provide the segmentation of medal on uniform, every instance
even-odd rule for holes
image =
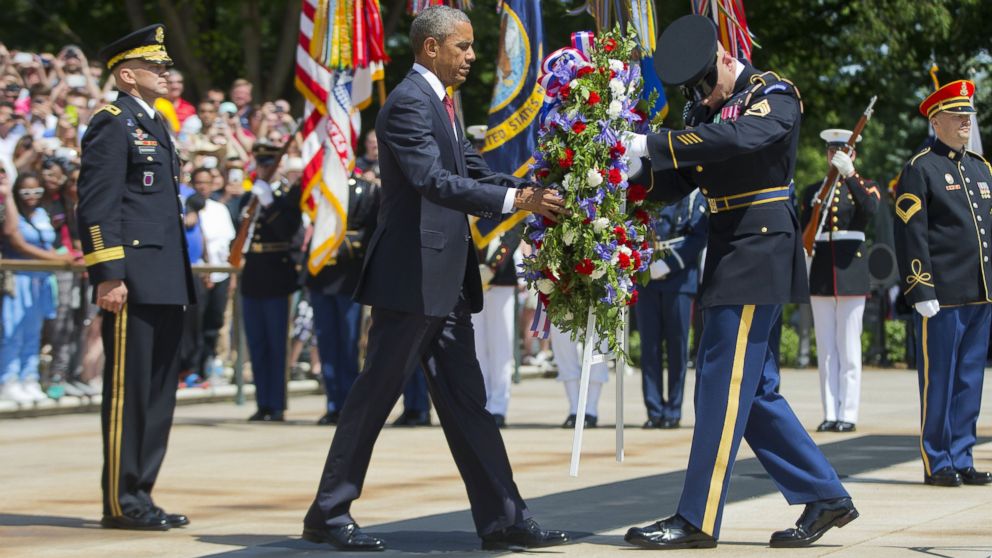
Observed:
[[[129,127],[134,127],[134,123],[132,119],[131,118],[127,118],[126,121],[126,125]]]
[[[979,182],[977,183],[980,193],[981,197],[984,199],[988,199],[992,198],[992,192],[986,182]]]
[[[953,184],[954,181],[952,176],[950,173],[946,173],[944,176],[945,179],[948,184]]]
[[[154,182],[154,172],[150,171],[145,171],[143,174],[143,186],[146,188],[151,188]]]
[[[131,134],[136,140],[140,141],[144,141],[149,136],[144,130],[140,128],[136,128],[136,130]]]

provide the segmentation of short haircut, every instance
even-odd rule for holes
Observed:
[[[45,84],[39,83],[30,87],[29,91],[31,97],[40,96],[50,96],[52,92],[51,88]]]
[[[195,182],[196,176],[202,173],[207,173],[211,178],[211,180],[213,176],[211,170],[205,167],[198,167],[191,172],[190,176],[191,182]]]
[[[238,78],[233,82],[231,86],[231,90],[243,86],[253,87],[252,83],[246,79],[242,78]]]
[[[436,39],[439,43],[443,43],[447,36],[452,33],[457,23],[466,22],[470,23],[468,16],[460,10],[445,5],[431,6],[420,13],[411,24],[410,33],[411,48],[415,55],[420,53],[426,40],[430,38]]]

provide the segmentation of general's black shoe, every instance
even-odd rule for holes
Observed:
[[[319,419],[316,424],[321,426],[332,425],[336,425],[339,419],[340,415],[340,411],[335,411],[331,412],[327,412]]]
[[[961,478],[963,483],[969,485],[984,485],[992,483],[992,473],[988,472],[979,472],[973,466],[966,469],[958,470],[957,472]]]
[[[169,530],[171,526],[166,519],[153,511],[149,511],[137,516],[132,516],[124,515],[116,516],[104,515],[101,520],[101,526],[107,528],[131,530],[154,531],[165,531]]]
[[[392,423],[392,426],[431,426],[431,420],[429,412],[425,411],[405,411],[402,415]]]
[[[792,548],[808,546],[820,538],[832,527],[842,527],[860,516],[849,497],[808,503],[796,523],[796,527],[773,533],[769,545],[773,548]]]
[[[856,431],[856,426],[854,423],[842,421],[839,421],[834,428],[834,431],[840,433],[848,433]]]
[[[565,429],[570,429],[575,427],[576,425],[577,416],[574,414],[570,414],[562,424],[561,427]]]
[[[936,471],[935,471],[930,475],[925,475],[924,479],[924,483],[928,485],[947,487],[956,487],[962,485],[963,479],[961,475],[950,467],[946,467]]]
[[[640,547],[650,549],[676,549],[715,548],[718,542],[677,514],[644,527],[636,527],[629,529],[624,538],[627,542]]]
[[[585,414],[584,425],[585,428],[598,428],[598,417],[594,415],[589,414]]]
[[[659,417],[650,417],[642,426],[643,429],[657,429],[662,427],[663,418]]]
[[[302,533],[302,538],[310,542],[328,544],[339,550],[350,551],[382,551],[386,549],[384,541],[374,536],[364,533],[356,523],[353,522],[342,526],[312,528],[305,526]]]
[[[817,432],[825,432],[834,431],[837,425],[837,421],[824,420],[824,421],[820,423],[816,429]]]
[[[165,512],[162,508],[155,506],[152,511],[161,518],[165,519],[169,526],[174,528],[188,525],[190,522],[189,518],[183,514],[172,514]]]
[[[506,419],[504,415],[500,414],[492,414],[497,427],[500,428],[504,428],[506,425]]]
[[[261,409],[258,409],[254,414],[250,416],[247,420],[253,422],[260,421],[264,421],[268,420],[269,411]]]
[[[482,550],[501,550],[523,548],[540,548],[560,545],[569,542],[567,534],[562,531],[541,529],[537,522],[532,519],[528,519],[498,531],[491,533],[482,536]]]
[[[662,429],[678,429],[680,425],[680,419],[666,418],[662,420],[660,427]]]

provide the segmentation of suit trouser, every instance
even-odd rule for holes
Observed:
[[[514,331],[513,308],[516,288],[513,286],[493,285],[484,294],[484,306],[481,312],[472,316],[472,321],[475,332],[475,344],[487,395],[486,409],[494,414],[506,415],[510,397],[510,388],[513,371],[513,351]]]
[[[339,294],[322,294],[319,289],[310,289],[310,302],[314,311],[314,325],[326,395],[328,412],[340,410],[358,374],[358,365],[360,329],[362,305],[353,301],[349,295]]]
[[[856,423],[858,419],[862,365],[861,336],[863,325],[862,321],[866,300],[864,296],[849,296],[835,297],[813,296],[811,300],[815,331],[821,392],[825,420]]]
[[[251,359],[253,380],[256,387],[256,403],[259,410],[268,411],[281,411],[286,409],[287,353],[290,301],[288,296],[266,297],[254,297],[242,295],[242,311],[245,335]]]
[[[773,325],[781,313],[781,305],[714,306],[704,309],[704,324],[696,372],[695,413],[696,419],[685,483],[677,512],[704,532],[718,539],[723,508],[735,458],[743,436],[771,478],[791,505],[849,496],[836,473],[805,430],[784,398],[778,393],[779,371],[768,342]]]
[[[933,317],[925,318],[914,312],[917,346],[917,362],[921,403],[921,431],[920,448],[926,475],[947,467],[961,470],[973,466],[972,448],[976,442],[976,426],[981,404],[985,359],[988,346],[992,304],[981,304],[956,307],[944,307]]]
[[[105,361],[101,413],[104,451],[104,463],[102,477],[104,515],[142,515],[152,504],[151,493],[164,457],[174,412],[178,380],[179,348],[183,325],[183,307],[178,305],[148,305],[128,303],[118,315],[103,311],[102,332]]]
[[[475,356],[474,337],[468,302],[462,297],[448,317],[435,317],[399,312],[373,307],[367,359],[346,401],[337,425],[315,498],[304,520],[305,525],[312,527],[345,525],[353,521],[350,512],[351,503],[360,496],[375,442],[391,410],[419,361],[423,361],[432,398],[449,447],[466,487],[477,532],[481,535],[495,531],[523,520],[530,516],[513,480],[511,468],[500,433],[492,416],[485,408],[486,396],[480,369]]]
[[[665,292],[644,288],[639,290],[639,298],[635,313],[641,341],[642,392],[649,418],[654,419],[662,418],[680,420],[688,356],[688,337],[693,296],[675,291]],[[667,387],[668,399],[664,397],[662,354],[663,342],[668,375]]]

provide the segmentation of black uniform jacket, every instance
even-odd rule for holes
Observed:
[[[855,175],[844,180],[838,180],[832,198],[825,201],[820,216],[826,219],[816,242],[813,260],[809,271],[810,293],[817,296],[853,296],[868,295],[870,288],[867,255],[864,236],[871,218],[876,213],[879,206],[881,192],[879,187],[874,181]],[[821,187],[823,181],[808,185],[802,196],[801,226],[804,230],[812,217],[812,201]]]
[[[989,244],[992,227],[992,169],[987,161],[975,153],[955,150],[935,139],[931,147],[925,148],[912,158],[903,170],[898,184],[895,208],[897,217],[894,221],[896,250],[903,292],[909,304],[936,299],[943,307],[992,301],[990,254]]]
[[[243,295],[256,298],[285,297],[299,289],[297,263],[291,255],[299,252],[297,234],[303,221],[300,206],[300,188],[298,183],[287,189],[278,182],[272,182],[274,201],[267,207],[259,208],[248,249],[244,256],[244,266],[241,279],[241,291]],[[246,193],[242,198],[242,206],[247,205],[252,194]]]
[[[123,280],[128,290],[128,302],[143,304],[187,305],[195,302],[195,293],[182,220],[182,209],[178,189],[179,161],[162,116],[152,118],[136,99],[121,92],[116,102],[103,107],[94,114],[82,142],[82,165],[78,183],[79,203],[77,209],[78,229],[91,282],[95,284],[114,279]]]
[[[702,306],[757,304],[777,304],[808,301],[808,286],[797,216],[790,199],[799,135],[802,107],[798,91],[791,83],[770,72],[760,73],[748,64],[736,81],[733,96],[718,110],[712,113],[700,104],[687,114],[687,130],[664,130],[647,138],[653,174],[653,185],[649,194],[653,199],[669,202],[679,199],[698,187],[709,204],[708,243],[700,301]]]

